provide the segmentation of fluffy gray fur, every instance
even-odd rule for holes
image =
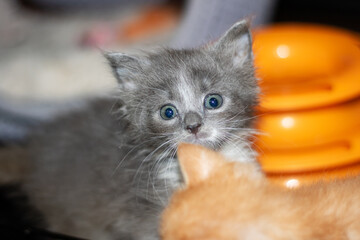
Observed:
[[[113,98],[90,101],[85,109],[70,112],[36,132],[27,147],[26,153],[31,163],[29,174],[23,184],[25,191],[29,194],[32,204],[43,213],[50,229],[72,235],[93,239],[125,239],[148,240],[157,239],[157,224],[159,215],[173,190],[182,182],[176,160],[177,145],[181,142],[190,142],[200,144],[223,152],[238,161],[253,161],[247,137],[251,129],[254,107],[257,103],[258,90],[252,62],[251,40],[247,21],[241,21],[233,26],[223,37],[213,44],[199,49],[185,50],[164,49],[135,56],[116,53],[106,53],[107,57],[119,82],[119,88],[116,94],[116,102]],[[214,93],[219,94],[223,97],[223,105],[217,109],[209,110],[204,107],[204,96]],[[165,120],[160,117],[160,108],[166,104],[172,104],[178,111],[178,115],[170,120]],[[196,134],[189,132],[187,125],[192,121],[202,125]]]

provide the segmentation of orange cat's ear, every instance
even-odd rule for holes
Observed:
[[[186,184],[188,186],[194,185],[206,179],[219,167],[225,163],[221,156],[217,153],[204,147],[198,145],[194,145],[185,143],[181,143],[178,148],[177,154],[182,173]]]

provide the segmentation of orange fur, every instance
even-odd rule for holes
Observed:
[[[313,185],[292,190],[286,189],[270,183],[263,177],[255,164],[249,163],[227,162],[219,154],[199,146],[184,144],[179,147],[178,156],[186,184],[185,188],[175,193],[168,207],[163,213],[160,231],[163,240],[238,240],[242,239],[267,240],[292,240],[309,239],[340,240],[347,239],[360,240],[360,192],[358,188],[360,184],[360,177],[326,183],[320,182]]]

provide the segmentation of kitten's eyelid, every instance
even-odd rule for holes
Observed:
[[[177,106],[175,105],[178,105],[170,102],[165,102],[167,103],[159,104],[158,103],[157,109],[159,110],[164,107],[167,106],[171,106],[176,108],[177,110]]]
[[[224,93],[219,91],[213,90],[215,91],[208,91],[208,93],[204,94],[202,98],[203,98],[203,100],[204,102],[206,98],[212,95],[218,95],[223,98],[223,101],[225,97],[226,99],[226,94],[222,94]]]

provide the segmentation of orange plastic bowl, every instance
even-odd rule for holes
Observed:
[[[345,101],[360,95],[360,41],[359,36],[347,31],[328,27],[305,24],[283,24],[260,29],[254,31],[254,42],[253,46],[255,55],[255,64],[257,68],[259,78],[262,79],[261,84],[264,95],[261,102],[262,111],[270,111],[274,110],[279,111],[312,108]]]
[[[270,150],[273,151],[288,151],[292,149],[298,151],[305,149],[310,149],[323,147],[327,145],[340,142],[344,145],[352,145],[349,139],[360,132],[360,98],[341,104],[333,106],[316,109],[305,110],[301,111],[294,111],[271,113],[266,113],[260,116],[258,120],[258,131],[264,133],[258,137],[262,140],[257,143],[264,151]],[[359,161],[360,159],[360,151],[359,153]]]
[[[327,181],[335,179],[344,178],[360,175],[360,161],[358,163],[341,167],[324,169],[317,171],[308,172],[290,173],[273,174],[269,173],[267,175],[268,179],[275,183],[289,188],[293,188],[298,187],[302,185],[310,184],[317,181]]]
[[[254,31],[254,41],[255,63],[261,83],[263,93],[259,115],[258,129],[265,134],[259,136],[255,144],[261,149],[259,159],[265,172],[273,179],[285,183],[303,183],[320,178],[332,176],[344,176],[350,172],[347,168],[351,165],[352,172],[360,173],[360,43],[359,36],[343,30],[328,27],[300,24],[284,24],[261,29]]]

